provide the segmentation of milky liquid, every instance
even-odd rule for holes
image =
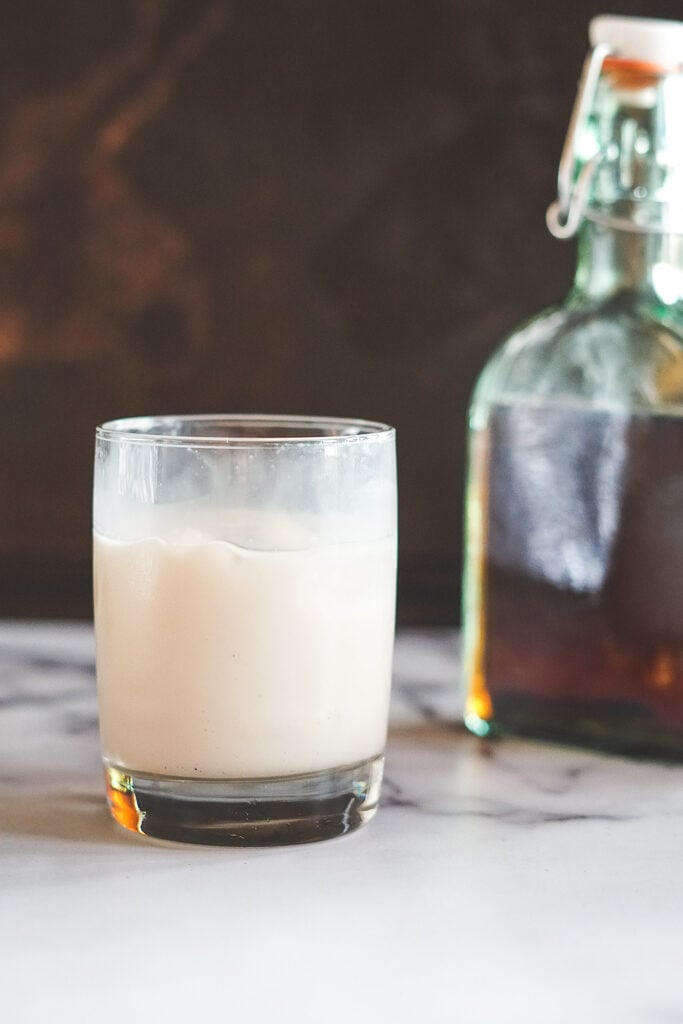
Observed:
[[[395,604],[395,544],[393,540],[279,551],[251,550],[201,536],[120,541],[94,535],[94,554],[98,684],[103,755],[111,762],[132,772],[196,778],[260,778],[317,771],[353,764],[381,753],[385,744],[390,686]]]

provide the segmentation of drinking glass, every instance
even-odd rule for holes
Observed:
[[[379,797],[388,717],[395,609],[396,549],[395,430],[384,424],[356,420],[262,416],[176,416],[114,420],[97,428],[94,485],[94,595],[101,739],[109,804],[114,819],[126,828],[158,838],[211,844],[258,845],[314,841],[351,831],[374,816]]]

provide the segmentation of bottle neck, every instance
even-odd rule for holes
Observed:
[[[625,230],[586,219],[583,223],[578,236],[578,259],[573,294],[578,299],[605,300],[621,295],[632,295],[636,301],[644,301],[667,307],[683,303],[683,235]]]

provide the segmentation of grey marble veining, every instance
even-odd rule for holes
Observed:
[[[7,1022],[118,1021],[123,1018],[173,1021],[230,1016],[257,1021],[464,1022],[614,1022],[620,1024],[683,1022],[681,850],[683,846],[683,770],[525,742],[484,743],[466,735],[459,724],[457,637],[444,629],[399,633],[386,777],[381,808],[374,821],[355,835],[308,847],[248,851],[172,846],[134,837],[113,825],[105,808],[98,749],[93,641],[90,627],[26,624],[0,625],[0,977]]]

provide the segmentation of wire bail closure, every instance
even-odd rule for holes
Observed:
[[[549,230],[557,239],[568,239],[576,233],[586,207],[591,183],[598,166],[603,156],[599,151],[583,166],[575,180],[574,175],[576,165],[575,144],[577,133],[592,106],[604,61],[612,50],[605,44],[598,44],[585,60],[578,90],[560,160],[558,172],[558,199],[551,203],[546,214],[546,222]]]

